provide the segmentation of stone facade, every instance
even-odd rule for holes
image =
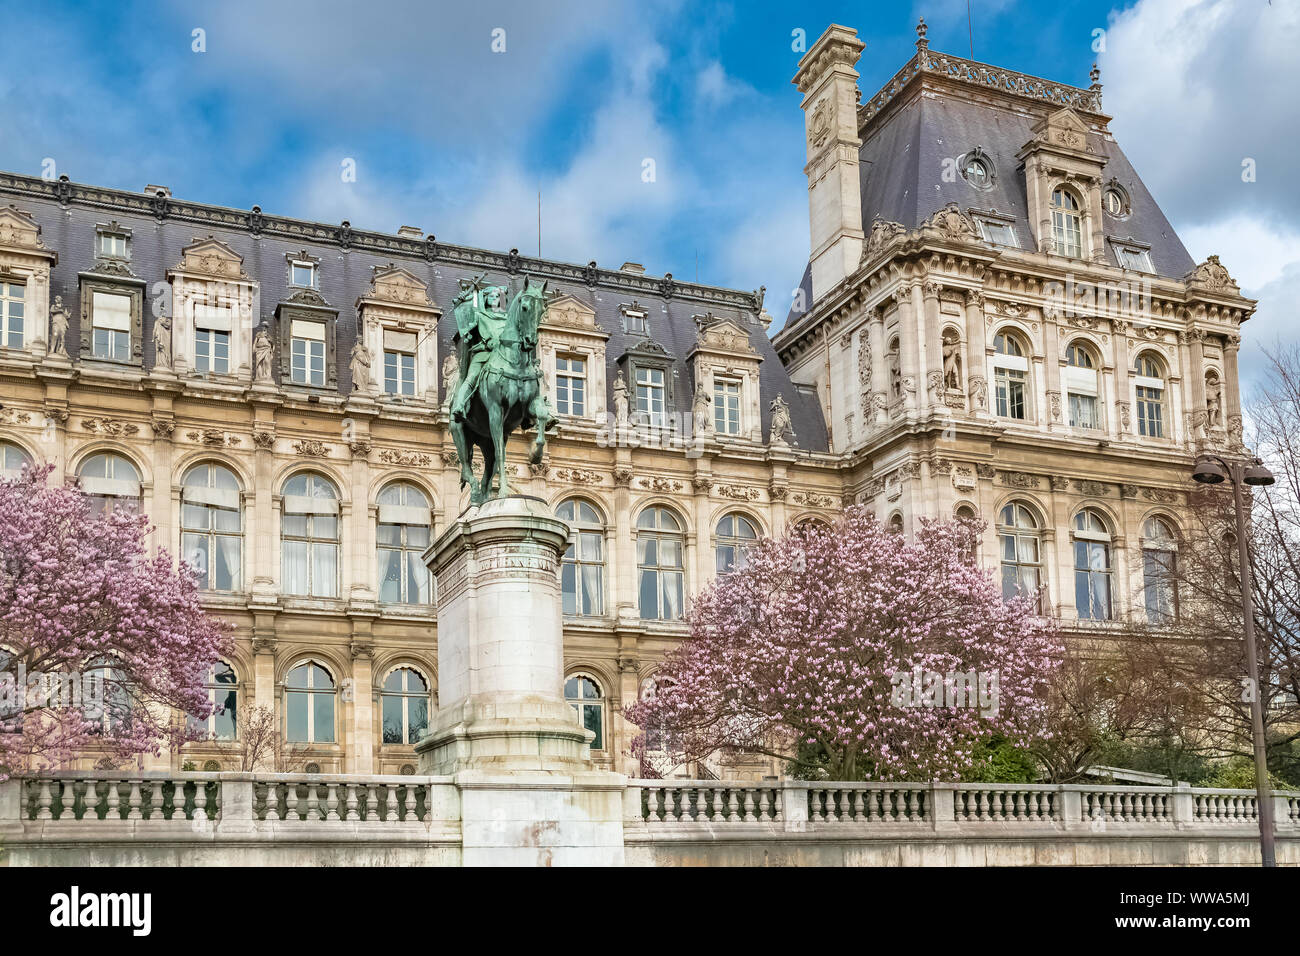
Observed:
[[[648,276],[636,266],[610,270],[451,245],[407,227],[392,235],[176,200],[165,189],[142,194],[0,173],[0,282],[6,326],[0,333],[0,468],[41,460],[100,500],[136,502],[155,524],[154,543],[204,564],[208,607],[235,624],[234,676],[240,701],[274,709],[289,726],[294,705],[312,710],[301,758],[319,773],[411,774],[418,763],[412,741],[386,742],[383,712],[391,705],[400,737],[419,724],[409,698],[438,693],[436,622],[419,555],[466,507],[445,403],[456,378],[450,305],[458,280],[486,272],[494,283],[544,276],[558,292],[541,331],[542,372],[561,423],[541,466],[529,467],[516,440],[508,460],[517,489],[567,513],[575,534],[563,628],[564,673],[595,688],[575,703],[601,727],[591,755],[599,768],[634,774],[623,711],[686,632],[680,613],[744,536],[720,537],[720,524],[768,536],[858,502],[906,531],[922,516],[975,515],[989,523],[981,560],[997,570],[1009,538],[1023,551],[1007,572],[1045,584],[1046,607],[1078,633],[1117,635],[1148,598],[1142,559],[1155,518],[1176,530],[1196,451],[1240,446],[1237,358],[1242,323],[1254,309],[1216,258],[1194,266],[1110,137],[1099,91],[1046,83],[933,53],[926,43],[882,92],[860,102],[855,65],[863,47],[852,30],[832,26],[801,62],[796,79],[806,117],[812,258],[795,310],[772,343],[761,290],[753,294]],[[148,769],[233,769],[227,746],[212,743],[151,761]],[[1104,553],[1103,580],[1083,578],[1090,601],[1104,591],[1109,607],[1080,613],[1076,544]],[[908,136],[952,145],[919,171],[898,159]],[[758,763],[707,770],[752,778],[778,769]],[[389,701],[384,686],[399,668],[402,687]]]

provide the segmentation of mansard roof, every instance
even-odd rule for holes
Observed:
[[[51,291],[70,303],[78,296],[78,275],[95,267],[95,226],[109,214],[131,232],[130,268],[149,283],[163,281],[196,239],[215,239],[242,259],[242,270],[259,285],[261,319],[270,323],[277,304],[292,296],[285,256],[319,258],[318,290],[327,302],[343,306],[336,327],[338,355],[348,355],[357,337],[357,311],[344,305],[372,295],[373,275],[399,269],[428,286],[429,299],[443,312],[439,328],[439,363],[454,351],[451,342],[455,329],[452,301],[461,280],[486,272],[489,280],[502,285],[528,274],[550,280],[550,290],[570,296],[594,310],[596,324],[610,336],[607,343],[607,407],[613,408],[612,391],[618,358],[647,336],[625,332],[620,306],[636,301],[645,311],[648,337],[666,347],[684,396],[694,392],[693,371],[686,359],[697,341],[696,315],[708,311],[745,329],[759,357],[763,436],[767,436],[771,401],[780,393],[788,404],[801,449],[826,451],[826,428],[815,397],[795,387],[775,352],[759,317],[763,305],[759,294],[644,275],[456,245],[425,237],[380,233],[265,214],[258,208],[242,210],[190,202],[164,195],[136,193],[0,172],[0,207],[12,202],[31,217],[60,257],[51,274]],[[351,392],[350,369],[340,362],[337,386],[344,395]],[[73,309],[69,336],[78,337],[80,310]],[[145,338],[151,334],[152,317],[146,314]]]

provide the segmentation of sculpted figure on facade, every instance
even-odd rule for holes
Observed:
[[[982,376],[972,376],[969,390],[972,403],[975,409],[982,411],[987,408],[987,386],[986,379]]]
[[[172,366],[172,321],[170,317],[165,315],[158,315],[155,321],[153,331],[153,337],[155,349],[155,367],[170,370]]]
[[[711,410],[712,400],[703,382],[697,383],[692,406],[694,435],[699,436],[705,434],[709,431],[711,423]]]
[[[769,443],[776,444],[798,444],[793,428],[788,405],[782,395],[778,394],[769,405],[771,416],[769,434]]]
[[[363,341],[359,339],[352,348],[349,365],[351,374],[353,391],[368,391],[372,358],[370,351]]]
[[[616,423],[621,426],[627,424],[629,412],[628,387],[623,372],[619,369],[613,388]]]
[[[1215,380],[1208,383],[1206,418],[1207,427],[1213,429],[1223,427],[1221,384]]]
[[[272,383],[272,365],[274,349],[267,327],[264,323],[258,327],[253,344],[253,363],[254,381],[260,383]]]
[[[902,397],[901,358],[897,342],[891,345],[887,358],[891,400],[897,400]]]
[[[944,336],[943,351],[943,373],[944,387],[948,389],[961,390],[962,386],[961,357],[960,341],[955,334],[950,332]]]
[[[63,305],[61,295],[56,295],[50,317],[50,353],[70,357],[67,350],[66,339],[69,322],[67,311]]]
[[[455,353],[447,354],[442,364],[442,377],[444,385],[445,403],[449,404],[455,395],[458,387],[460,378],[458,361]]]

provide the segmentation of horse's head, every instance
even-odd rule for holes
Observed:
[[[525,274],[523,287],[512,303],[510,310],[521,331],[531,340],[535,340],[538,328],[547,307],[547,288],[550,280],[546,280],[538,284]]]

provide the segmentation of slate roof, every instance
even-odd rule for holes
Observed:
[[[0,199],[30,213],[42,228],[42,241],[60,257],[51,274],[50,296],[62,295],[70,314],[69,341],[79,339],[78,273],[93,268],[96,225],[114,221],[131,230],[131,270],[148,284],[143,333],[145,343],[152,342],[151,290],[180,262],[182,249],[197,239],[215,236],[244,257],[243,270],[259,283],[261,319],[274,329],[273,311],[290,293],[285,255],[302,251],[320,259],[317,290],[337,312],[337,389],[345,395],[352,391],[348,358],[356,339],[356,300],[370,291],[373,268],[397,264],[429,284],[430,297],[443,313],[439,331],[439,364],[450,353],[455,330],[451,304],[460,280],[487,270],[489,282],[507,285],[512,278],[505,269],[492,267],[506,261],[502,254],[438,243],[447,256],[412,255],[370,246],[422,247],[386,234],[357,233],[348,248],[326,238],[339,234],[339,226],[265,217],[268,223],[259,236],[246,227],[250,212],[175,201],[179,216],[148,214],[149,200],[136,193],[62,184],[75,198],[61,204],[50,183],[0,172]],[[642,336],[625,334],[619,306],[635,301],[646,310],[649,334],[673,359],[678,411],[689,411],[694,384],[686,358],[698,339],[694,316],[712,312],[717,318],[730,318],[746,330],[759,357],[763,436],[767,436],[770,419],[769,403],[779,393],[787,400],[800,449],[826,451],[826,429],[817,401],[792,383],[756,314],[751,294],[681,282],[672,296],[660,293],[661,279],[643,276],[627,277],[601,269],[595,286],[582,281],[583,266],[528,258],[522,267],[539,278],[550,273],[550,290],[570,294],[596,311],[596,323],[610,335],[607,347],[607,407],[613,408],[612,390],[618,359]],[[281,237],[286,229],[321,238]],[[152,364],[152,350],[146,347],[146,367]],[[570,281],[556,280],[555,275],[575,277]]]

